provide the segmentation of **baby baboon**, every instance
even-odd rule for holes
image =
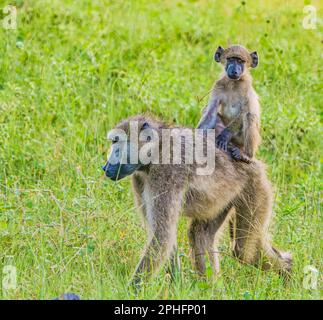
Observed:
[[[221,128],[217,140],[217,146],[221,149],[226,151],[229,142],[232,142],[236,147],[231,148],[232,157],[238,160],[243,160],[241,151],[245,153],[250,159],[254,157],[258,146],[260,142],[260,136],[259,132],[260,126],[260,109],[257,95],[252,86],[252,78],[249,72],[249,68],[255,68],[258,63],[258,57],[257,52],[250,53],[243,47],[239,45],[233,45],[226,49],[219,46],[215,54],[215,60],[223,65],[225,70],[222,76],[214,85],[209,102],[203,111],[202,117],[197,128],[206,129]]]
[[[189,232],[189,239],[196,267],[200,274],[204,274],[205,268],[205,254],[209,255],[211,265],[216,274],[219,270],[219,264],[216,244],[231,207],[235,207],[236,213],[236,229],[234,253],[240,261],[256,265],[264,269],[272,268],[280,273],[289,272],[291,265],[291,258],[289,254],[281,252],[271,246],[268,229],[272,212],[272,193],[263,164],[256,160],[249,164],[239,161],[231,161],[228,155],[215,147],[214,138],[204,135],[202,144],[214,153],[215,169],[211,175],[198,175],[196,170],[198,166],[195,159],[192,164],[159,164],[152,159],[151,163],[121,164],[119,159],[122,152],[120,144],[114,136],[109,136],[113,142],[111,152],[107,162],[103,169],[108,177],[113,180],[118,180],[132,174],[133,189],[135,194],[137,204],[141,209],[148,226],[148,238],[147,245],[135,272],[135,283],[139,278],[140,273],[150,273],[155,270],[168,258],[172,257],[176,248],[177,224],[181,212],[192,220]],[[129,136],[132,121],[138,122],[139,139],[138,146],[139,150],[149,145],[150,155],[155,154],[162,158],[160,154],[163,147],[161,138],[164,129],[169,128],[161,122],[145,116],[140,115],[123,121],[114,128],[121,129],[127,134],[126,145],[126,155],[128,160],[130,150],[133,150]],[[141,133],[147,129],[153,129],[159,139],[140,139]],[[181,148],[185,151],[189,146],[186,141],[181,140]],[[179,136],[186,128],[177,128]],[[194,140],[191,144],[195,149],[197,145]]]

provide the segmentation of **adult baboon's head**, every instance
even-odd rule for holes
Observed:
[[[133,173],[137,170],[147,169],[150,163],[154,162],[154,155],[159,152],[159,131],[163,125],[162,123],[147,116],[139,115],[122,121],[112,130],[108,133],[108,138],[112,143],[110,153],[106,164],[101,168],[104,170],[107,177],[113,180],[119,180]]]

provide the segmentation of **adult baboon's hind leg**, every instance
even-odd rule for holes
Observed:
[[[207,252],[214,275],[218,274],[220,269],[219,260],[219,255],[217,250],[216,243],[215,239],[229,212],[231,207],[228,207],[221,212],[217,217],[212,220],[206,220],[208,221],[194,219],[191,223],[188,235],[189,235],[189,240],[192,251],[192,255],[195,266],[197,271],[200,276],[204,276],[206,271],[205,256]]]
[[[236,235],[234,251],[235,256],[242,262],[256,265],[266,270],[271,268],[280,273],[284,274],[288,274],[291,270],[292,259],[289,253],[282,252],[272,247],[268,229],[272,212],[272,203],[270,187],[264,181],[260,181],[254,189],[249,185],[249,190],[243,194],[235,204],[236,212]]]
[[[235,247],[236,235],[236,219],[235,210],[234,208],[230,209],[234,212],[230,213],[229,224],[229,230],[231,245],[231,250],[233,251]]]

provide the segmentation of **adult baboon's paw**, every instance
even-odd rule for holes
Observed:
[[[280,252],[280,257],[282,261],[281,271],[280,269],[279,274],[283,279],[285,284],[288,284],[292,278],[292,269],[293,261],[291,253],[287,252]]]
[[[290,273],[291,273],[292,269],[293,261],[292,254],[288,252],[282,252],[281,254],[281,258],[283,259],[285,267],[285,270]]]

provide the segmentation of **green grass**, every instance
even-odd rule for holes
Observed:
[[[322,108],[322,25],[318,24],[316,30],[305,30],[302,26],[304,1],[246,1],[245,6],[239,1],[52,1],[12,0],[18,6],[18,30],[5,30],[0,26],[0,281],[2,267],[10,262],[17,267],[17,290],[0,290],[0,299],[50,299],[66,291],[78,293],[85,299],[156,299],[319,299],[323,280],[320,274],[317,290],[303,289],[304,266],[312,265],[322,272],[322,219],[320,211],[322,130],[320,119]],[[109,145],[106,139],[107,132],[122,118],[146,111],[179,124],[195,126],[207,100],[205,96],[221,70],[213,60],[214,49],[220,44],[225,46],[229,43],[240,43],[260,54],[260,66],[253,72],[255,89],[261,97],[263,142],[258,157],[267,163],[269,176],[275,187],[275,216],[272,226],[274,243],[294,253],[294,276],[287,287],[274,272],[262,272],[252,267],[240,264],[227,254],[222,255],[220,276],[217,281],[200,281],[195,275],[188,256],[187,221],[181,218],[178,240],[183,268],[180,278],[170,285],[163,270],[147,284],[137,296],[126,287],[145,243],[145,233],[134,205],[129,179],[114,183],[104,178],[100,167],[105,161]],[[221,250],[229,253],[229,244],[226,236],[221,245]],[[316,1],[318,19],[323,15]],[[10,1],[0,1],[1,10]]]

